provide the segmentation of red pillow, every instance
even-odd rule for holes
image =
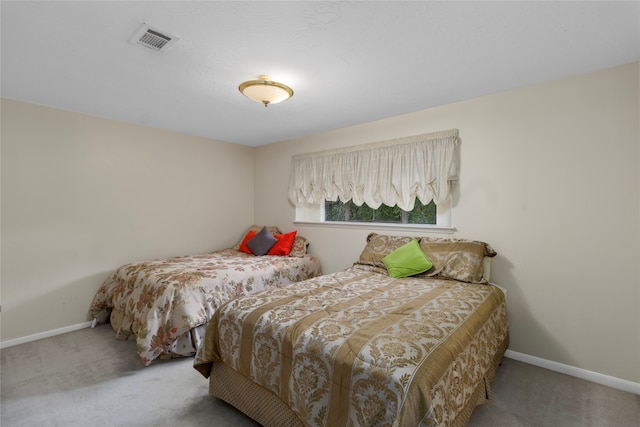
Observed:
[[[274,236],[277,240],[274,246],[268,251],[267,255],[289,255],[293,245],[297,232],[298,231],[294,231],[289,233],[283,234],[275,234]]]
[[[253,255],[253,252],[247,247],[246,243],[251,239],[257,234],[255,231],[249,231],[245,236],[243,240],[240,245],[238,250]]]

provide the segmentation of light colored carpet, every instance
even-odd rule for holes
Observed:
[[[242,426],[256,427],[256,423],[223,402],[208,396],[206,379],[193,369],[191,358],[157,362],[145,368],[136,357],[134,341],[117,341],[109,324],[92,329],[85,329],[1,350],[0,383],[1,390],[0,423],[1,427],[34,426],[217,426],[223,427]],[[539,426],[583,427],[588,426],[608,427],[640,426],[640,397],[504,358],[494,385],[495,397],[490,403],[476,409],[470,423],[471,427],[486,426],[498,427]]]

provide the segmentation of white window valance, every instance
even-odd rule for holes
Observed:
[[[300,207],[306,204],[321,204],[324,200],[333,201],[340,199],[343,203],[352,200],[358,207],[364,203],[376,210],[382,204],[390,206],[398,205],[402,209],[408,211],[413,209],[416,197],[424,204],[428,204],[432,199],[437,204],[449,199],[457,178],[457,170],[455,153],[458,143],[458,129],[418,135],[361,145],[293,156],[289,188],[289,198],[295,206]]]

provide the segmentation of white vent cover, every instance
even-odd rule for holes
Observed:
[[[153,27],[145,23],[133,34],[133,35],[129,40],[130,43],[138,45],[159,53],[164,53],[179,40],[179,38],[164,31]]]

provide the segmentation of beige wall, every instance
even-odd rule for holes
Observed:
[[[311,241],[310,251],[320,256],[326,273],[347,267],[358,258],[368,231],[294,225],[294,207],[286,200],[291,155],[458,127],[461,139],[461,159],[460,180],[454,195],[452,223],[459,231],[453,236],[488,241],[499,253],[492,267],[492,280],[507,288],[511,333],[511,350],[634,382],[640,382],[640,235],[639,70],[638,63],[541,85],[528,87],[258,148],[255,171],[255,222],[280,225],[285,230],[297,229]]]
[[[2,258],[2,321],[1,340],[5,341],[66,327],[88,321],[88,309],[94,294],[106,276],[121,264],[154,257],[200,253],[233,245],[253,219],[253,148],[194,137],[3,99],[1,112]]]
[[[232,245],[250,222],[276,224],[284,230],[296,229],[311,240],[310,251],[320,256],[326,273],[347,267],[358,257],[368,230],[296,226],[287,191],[291,155],[452,128],[461,130],[461,179],[455,191],[452,222],[458,231],[455,236],[489,241],[499,253],[492,268],[493,280],[508,289],[512,350],[635,382],[640,382],[640,196],[639,74],[638,63],[542,85],[524,88],[254,149],[3,99],[1,115],[1,257],[2,342],[88,321],[87,309],[96,290],[107,275],[123,263],[161,256],[202,252]]]

